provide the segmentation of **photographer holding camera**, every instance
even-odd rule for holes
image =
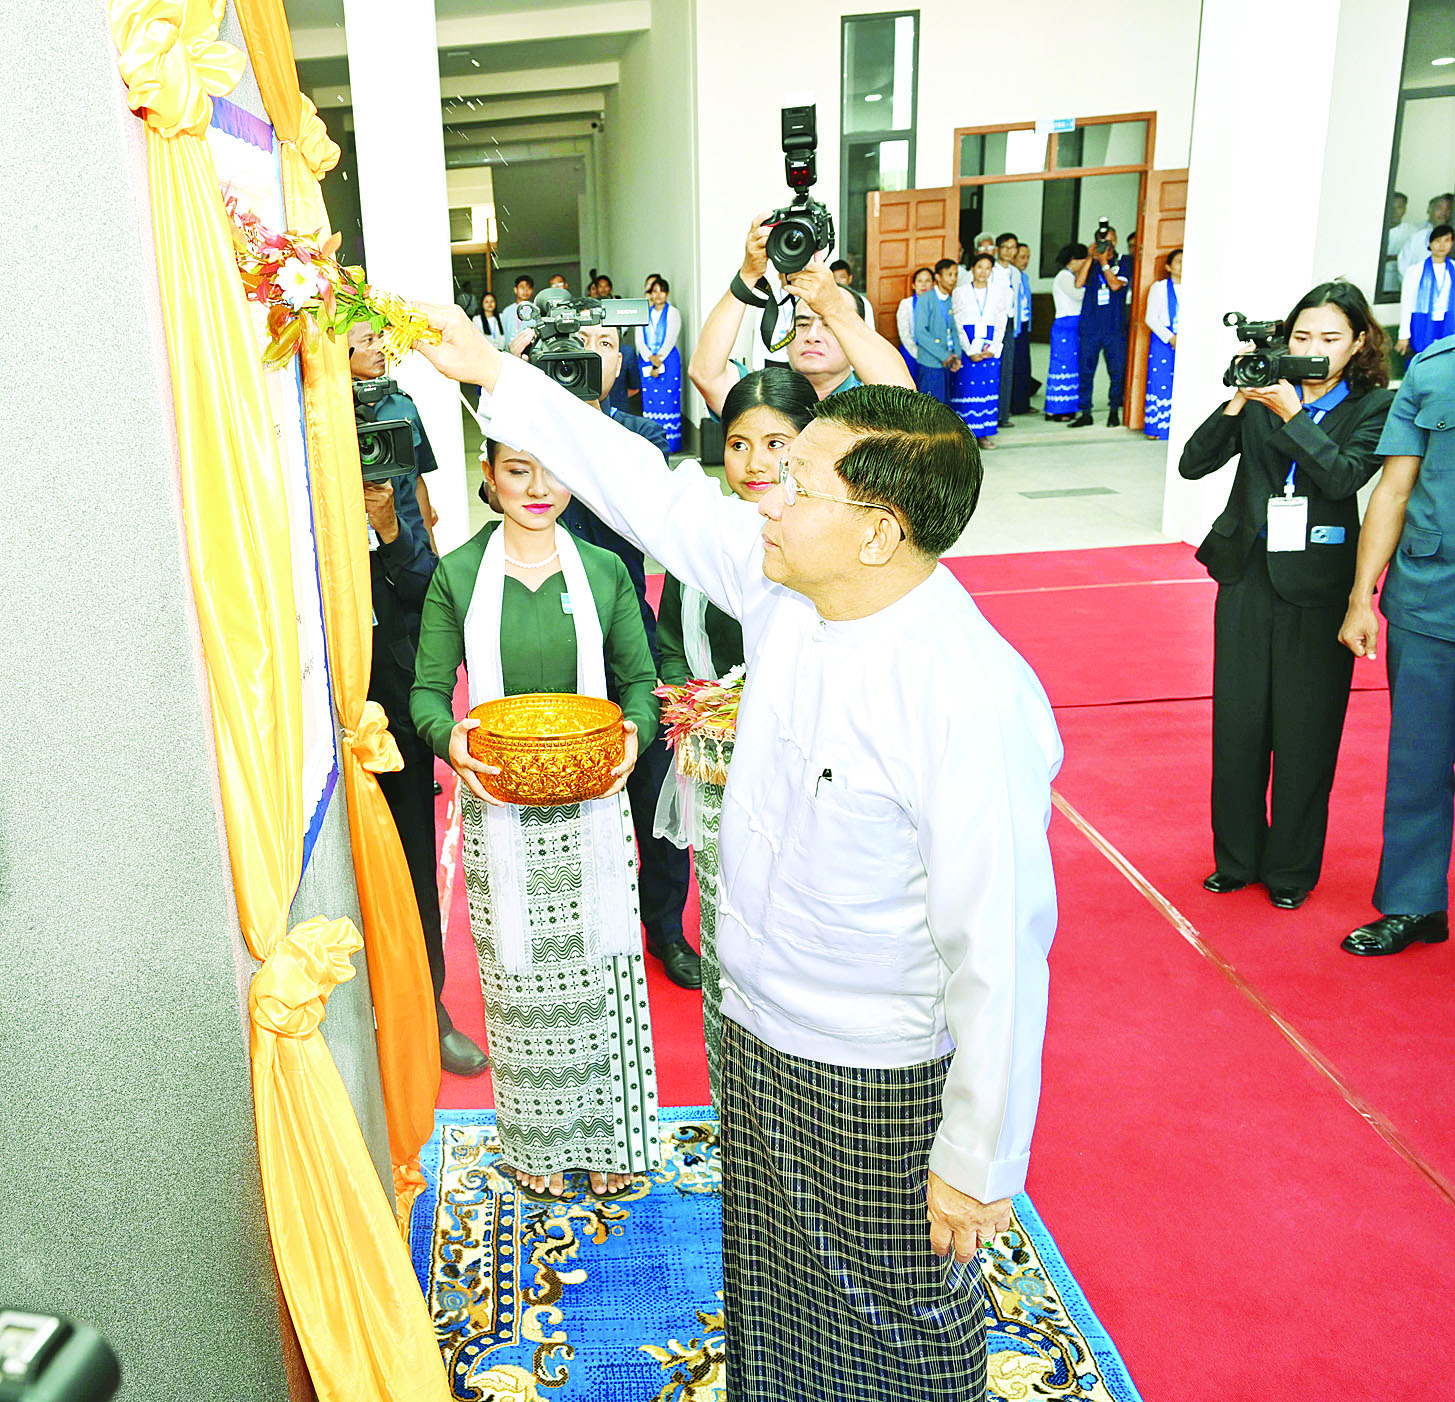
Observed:
[[[689,366],[689,376],[716,418],[728,393],[748,368],[730,359],[746,306],[762,308],[762,335],[770,355],[787,346],[788,364],[808,379],[820,399],[863,382],[915,387],[913,378],[895,347],[874,331],[861,316],[851,289],[840,285],[822,259],[835,240],[834,222],[827,208],[808,193],[816,180],[816,108],[810,104],[783,107],[781,121],[786,183],[795,195],[785,208],[757,215],[748,233],[743,264],[724,295],[705,320]],[[773,262],[788,295],[797,299],[787,340],[774,342],[780,305],[767,279],[768,262]]]
[[[1320,877],[1329,801],[1351,682],[1353,658],[1338,637],[1354,578],[1359,532],[1358,491],[1381,467],[1378,444],[1393,396],[1387,388],[1387,338],[1359,288],[1338,280],[1311,289],[1282,323],[1248,323],[1235,313],[1226,318],[1255,349],[1235,356],[1224,380],[1237,391],[1190,436],[1178,467],[1182,478],[1198,480],[1240,455],[1230,497],[1196,555],[1219,585],[1215,607],[1211,808],[1215,869],[1202,884],[1217,895],[1262,882],[1276,908],[1298,909]]]
[[[1119,427],[1126,369],[1127,331],[1126,307],[1129,288],[1129,274],[1123,277],[1117,255],[1117,233],[1105,218],[1098,225],[1090,246],[1090,254],[1075,278],[1074,286],[1084,291],[1078,325],[1079,347],[1079,414],[1067,427],[1090,427],[1095,374],[1099,358],[1104,356],[1109,382],[1109,404],[1108,427]]]

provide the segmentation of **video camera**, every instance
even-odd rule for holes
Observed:
[[[826,206],[807,193],[816,180],[816,104],[805,104],[782,108],[781,121],[786,183],[796,193],[788,205],[772,212],[763,223],[772,228],[767,240],[767,256],[781,274],[790,274],[804,269],[817,252],[826,251],[834,246],[835,232],[832,216]]]
[[[547,288],[518,310],[520,328],[534,330],[535,336],[525,351],[526,360],[542,369],[550,378],[577,397],[593,403],[602,397],[601,357],[595,351],[586,349],[579,333],[586,327],[644,325],[648,322],[648,302],[644,299],[619,299],[573,298],[565,288]]]
[[[120,1386],[120,1369],[115,1353],[101,1335],[87,1326],[56,1316],[0,1309],[0,1402],[107,1402]]]
[[[1234,328],[1240,341],[1253,343],[1255,350],[1234,355],[1223,378],[1224,386],[1239,388],[1264,388],[1285,380],[1295,382],[1328,378],[1330,364],[1327,356],[1292,356],[1288,352],[1280,321],[1250,322],[1240,312],[1228,312],[1223,319],[1223,325]]]
[[[378,419],[378,406],[386,397],[399,391],[396,382],[388,377],[369,380],[354,380],[352,386],[361,466],[364,483],[383,482],[413,470],[416,464],[412,427],[409,421],[402,419]]]

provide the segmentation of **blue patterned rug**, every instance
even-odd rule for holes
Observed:
[[[410,1231],[411,1256],[432,1314],[454,1397],[464,1402],[536,1402],[548,1398],[597,1402],[721,1402],[725,1396],[722,1347],[719,1176],[716,1123],[710,1109],[662,1109],[663,1168],[616,1198],[595,1199],[579,1176],[564,1199],[544,1203],[526,1195],[494,1167],[500,1153],[491,1111],[438,1111],[435,1134],[420,1156],[428,1187],[415,1202]],[[1087,1402],[1141,1402],[1126,1369],[1027,1197],[1015,1199],[1013,1226],[981,1257],[986,1286],[990,1392],[993,1402],[1083,1398]]]

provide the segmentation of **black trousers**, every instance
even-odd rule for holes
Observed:
[[[639,892],[641,917],[649,947],[657,951],[683,936],[683,909],[688,895],[690,860],[688,852],[653,834],[654,819],[661,790],[674,762],[660,730],[651,743],[643,748],[627,786],[640,855]]]
[[[438,894],[438,860],[435,825],[434,754],[411,727],[391,717],[390,728],[405,764],[402,770],[376,775],[393,817],[409,868],[421,920],[441,1032],[449,1030],[452,1025],[440,999],[446,977]]]
[[[1319,878],[1328,823],[1328,806],[1352,679],[1353,655],[1336,640],[1345,612],[1344,604],[1303,608],[1289,603],[1275,593],[1260,540],[1239,583],[1219,585],[1215,609],[1211,811],[1216,869],[1243,881],[1311,889]]]

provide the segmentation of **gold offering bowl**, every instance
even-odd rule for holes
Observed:
[[[479,775],[482,785],[490,794],[509,803],[540,806],[574,804],[602,796],[616,782],[611,770],[624,762],[626,737],[620,706],[605,699],[567,693],[528,693],[483,703],[468,713],[481,723],[467,734],[470,756],[501,771],[498,775]]]

